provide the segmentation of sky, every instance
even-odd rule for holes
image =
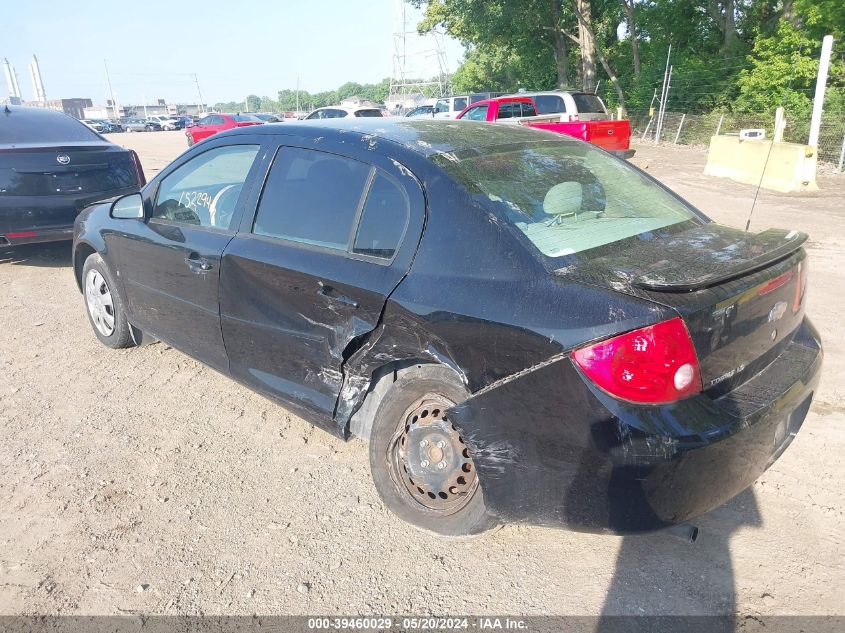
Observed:
[[[72,3],[60,0],[3,1],[0,25],[0,60],[6,57],[15,69],[24,101],[34,98],[28,67],[33,54],[37,54],[47,99],[87,97],[102,105],[109,96],[104,62],[106,58],[117,102],[125,104],[163,99],[171,103],[194,103],[198,100],[195,73],[206,104],[243,100],[249,93],[275,98],[279,89],[299,87],[312,93],[333,89],[348,81],[371,83],[393,75],[394,33],[401,29],[396,0],[295,0],[271,0],[267,2],[221,2],[217,0],[187,3],[159,0],[145,0],[131,8],[122,3],[93,0]],[[454,72],[463,57],[463,49],[457,41],[446,38],[443,46],[450,72]],[[423,54],[410,57],[408,66],[435,74],[435,58]],[[433,50],[434,44],[409,35],[409,52]],[[414,30],[422,14],[407,4],[406,11],[410,30]],[[6,81],[0,72],[0,101],[7,95]]]

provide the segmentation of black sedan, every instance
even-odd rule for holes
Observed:
[[[76,220],[74,270],[95,335],[114,349],[161,339],[344,438],[355,436],[369,440],[372,475],[384,502],[404,520],[443,535],[478,533],[502,522],[527,522],[589,531],[640,532],[688,521],[728,500],[748,486],[784,451],[805,419],[818,379],[823,355],[818,335],[804,314],[807,267],[803,233],[771,230],[753,234],[717,225],[642,172],[590,145],[553,133],[483,123],[352,119],[235,129],[215,136],[184,153],[138,193],[89,209]]]
[[[60,112],[39,108],[4,106],[0,111],[0,245],[67,240],[71,240],[74,220],[82,209],[93,202],[139,190],[146,181],[137,154],[109,142],[80,121]]]

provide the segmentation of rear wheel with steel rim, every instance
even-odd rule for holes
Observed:
[[[83,293],[88,317],[97,338],[106,345],[113,348],[123,348],[133,346],[134,344],[124,309],[125,304],[107,266],[99,254],[94,253],[87,258],[83,267],[82,278]]]
[[[450,369],[439,366],[420,366],[402,373],[384,397],[376,413],[370,439],[370,462],[375,485],[383,501],[398,516],[419,528],[445,536],[461,536],[481,533],[496,526],[498,522],[487,512],[470,448],[458,428],[448,417],[447,410],[469,396]]]

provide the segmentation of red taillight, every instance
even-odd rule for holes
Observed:
[[[688,331],[681,317],[666,321],[617,336],[574,351],[572,355],[575,362],[592,381],[613,396],[634,402],[649,403],[671,402],[700,392],[702,387],[698,360]]]
[[[146,181],[145,177],[139,157],[134,150],[130,150],[130,153],[135,169],[138,186],[141,187],[145,185]]]

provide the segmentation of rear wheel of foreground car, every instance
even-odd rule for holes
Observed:
[[[399,517],[421,529],[445,536],[462,536],[478,534],[496,527],[497,522],[486,510],[471,454],[458,430],[449,420],[445,410],[469,396],[448,368],[424,366],[410,370],[399,377],[380,404],[374,420],[370,441],[370,464],[375,485],[383,501]]]
[[[112,348],[126,348],[134,345],[124,308],[124,302],[110,272],[98,253],[89,256],[85,262],[82,275],[83,293],[89,319],[96,336],[105,345]]]

